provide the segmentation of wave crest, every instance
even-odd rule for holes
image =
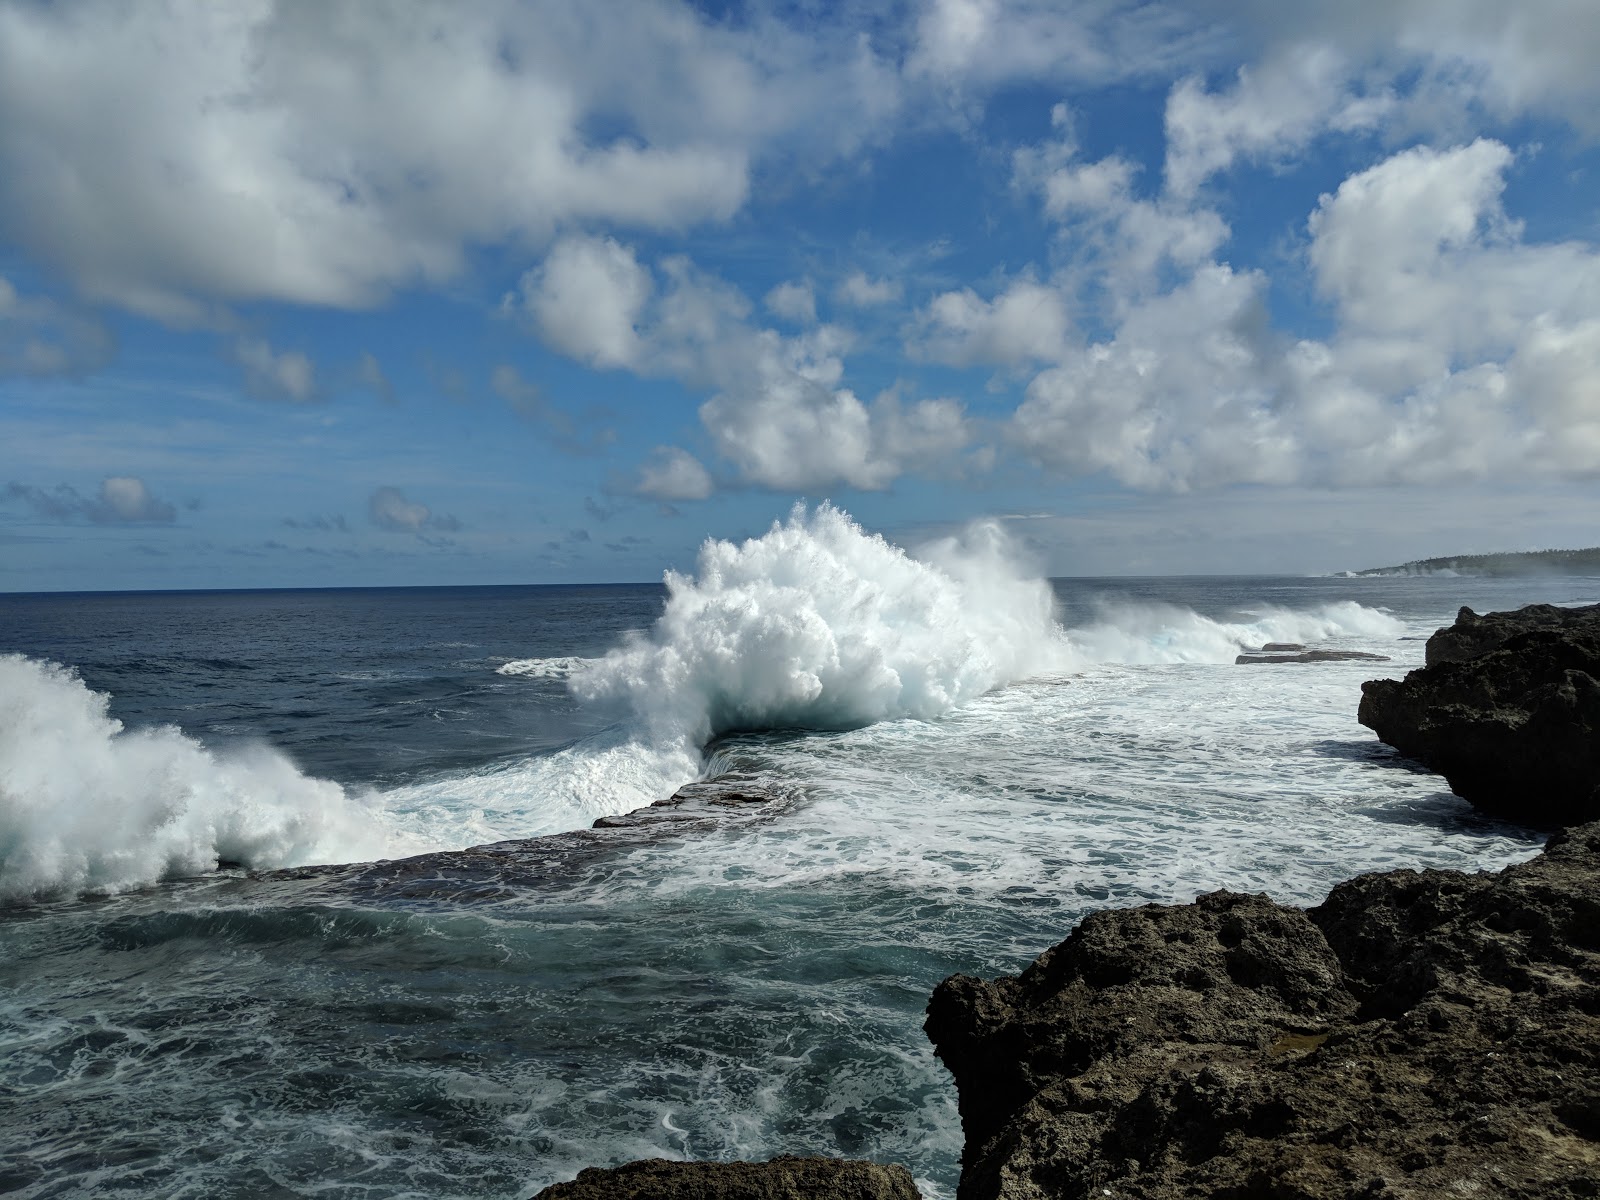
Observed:
[[[1048,583],[1019,573],[997,526],[977,526],[964,537],[931,547],[924,562],[859,527],[847,514],[825,503],[810,513],[801,504],[762,536],[737,544],[709,539],[701,547],[695,576],[668,572],[666,609],[649,634],[637,636],[573,679],[572,688],[583,700],[621,703],[633,711],[653,739],[698,743],[735,728],[853,728],[894,717],[933,717],[977,695],[1066,659]]]
[[[379,830],[372,813],[335,783],[305,776],[283,755],[262,746],[220,756],[172,726],[129,732],[107,713],[108,695],[91,691],[69,668],[16,655],[0,656],[0,899],[69,891],[117,891],[166,878],[198,874],[229,861],[262,868],[378,857],[410,849]]]

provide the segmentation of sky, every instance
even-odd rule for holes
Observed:
[[[756,536],[798,502],[831,501],[911,549],[981,519],[999,522],[1034,568],[1052,575],[1330,572],[1435,555],[1600,544],[1600,5],[1591,0],[1056,0],[945,0],[690,4],[671,0],[326,3],[321,0],[0,0],[0,591],[643,581],[690,566],[703,539]]]

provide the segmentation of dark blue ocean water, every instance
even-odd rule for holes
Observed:
[[[1432,778],[1397,761],[1353,722],[1360,680],[1385,669],[1364,664],[1236,669],[1226,651],[1238,629],[1301,628],[1324,642],[1391,652],[1397,671],[1421,659],[1418,639],[1465,602],[1481,609],[1600,599],[1597,581],[1175,579],[1057,581],[1064,620],[1102,650],[1098,662],[990,692],[936,717],[741,736],[739,761],[789,801],[722,827],[615,831],[534,842],[496,859],[438,858],[419,868],[254,875],[235,869],[94,895],[14,896],[0,912],[0,1192],[25,1196],[523,1196],[586,1165],[657,1155],[728,1158],[811,1151],[907,1162],[931,1195],[952,1193],[960,1144],[953,1094],[918,1029],[927,992],[947,973],[1015,971],[1098,904],[1177,899],[1224,884],[1306,901],[1353,871],[1391,865],[1496,865],[1533,852],[1528,832],[1478,822]],[[506,662],[596,657],[657,618],[664,590],[641,586],[0,597],[0,651],[70,666],[130,730],[175,724],[211,754],[263,743],[384,815],[393,796],[441,797],[402,808],[437,836],[458,815],[467,830],[492,790],[500,822],[538,809],[551,762],[602,788],[623,713],[573,700],[560,673],[499,674]],[[48,820],[100,837],[121,811],[114,786],[53,793],[48,815],[22,802],[34,778],[107,780],[107,771],[196,770],[189,758],[146,760],[126,736],[51,740],[89,701],[70,683],[17,673],[0,711],[27,734],[0,764],[0,853],[11,855]],[[246,775],[229,775],[217,805],[261,804]]]

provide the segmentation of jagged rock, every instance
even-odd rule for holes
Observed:
[[[921,1200],[910,1173],[902,1166],[832,1159],[782,1156],[764,1163],[675,1162],[657,1159],[635,1162],[614,1168],[586,1168],[571,1182],[554,1184],[538,1193],[532,1200]]]
[[[966,1138],[960,1200],[1127,1197],[1307,1200],[1475,1195],[1550,1200],[1600,1196],[1600,826],[1599,822],[1557,837],[1539,858],[1496,875],[1400,871],[1364,876],[1338,886],[1322,906],[1304,912],[1260,897],[1217,892],[1184,906],[1153,906],[1093,915],[1020,976],[988,982],[957,975],[940,986],[930,1002],[926,1029],[956,1080]]]
[[[1497,649],[1512,637],[1539,629],[1568,628],[1600,621],[1600,605],[1577,608],[1567,608],[1545,604],[1534,604],[1518,610],[1478,615],[1469,607],[1461,607],[1453,625],[1439,630],[1428,639],[1425,652],[1425,665],[1471,660]]]
[[[1307,663],[1341,661],[1390,661],[1388,656],[1367,652],[1348,650],[1317,649],[1297,653],[1274,651],[1273,645],[1267,645],[1261,653],[1249,652],[1238,655],[1235,660],[1235,664],[1280,663]]]
[[[1403,681],[1379,680],[1365,683],[1358,718],[1388,744],[1444,775],[1451,789],[1489,815],[1550,828],[1600,818],[1600,606],[1576,609],[1535,606],[1517,612],[1479,616],[1464,608],[1455,626],[1435,634],[1428,644],[1429,666],[1409,673]],[[1459,658],[1476,647],[1484,648],[1473,657]]]

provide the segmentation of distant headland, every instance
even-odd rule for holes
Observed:
[[[1352,577],[1433,575],[1495,577],[1511,577],[1537,575],[1600,575],[1600,546],[1582,549],[1551,549],[1523,552],[1509,552],[1441,557],[1411,561],[1398,565],[1341,573]]]

